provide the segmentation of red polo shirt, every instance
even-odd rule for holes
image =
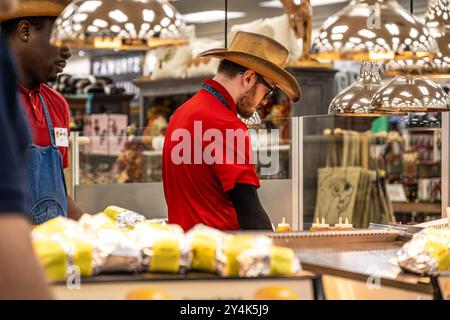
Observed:
[[[18,92],[19,98],[26,111],[29,122],[31,126],[31,130],[33,135],[33,144],[47,148],[51,143],[48,127],[42,105],[38,93],[40,92],[47,106],[48,111],[52,120],[54,128],[66,128],[68,133],[70,134],[70,112],[68,104],[60,94],[43,83],[39,87],[30,90],[18,83]],[[62,156],[64,169],[69,166],[69,147],[59,147],[59,150]]]
[[[217,98],[208,91],[202,90],[176,110],[171,119],[167,128],[163,152],[163,180],[165,196],[168,207],[169,223],[179,224],[185,231],[200,223],[222,230],[239,230],[240,228],[235,209],[227,192],[233,189],[236,184],[248,184],[259,187],[260,183],[255,171],[249,133],[243,122],[237,118],[237,108],[232,98],[225,88],[211,78],[204,82],[219,92],[227,102],[229,109]],[[227,138],[227,130],[229,134],[235,134],[241,138]]]

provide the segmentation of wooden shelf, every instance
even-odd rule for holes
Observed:
[[[440,131],[443,129],[436,127],[414,127],[410,128],[406,128],[407,131],[412,132],[429,132]]]
[[[205,78],[208,78],[208,76],[203,76],[201,77],[190,78],[182,79],[170,79],[152,80],[148,77],[141,77],[133,80],[133,84],[137,86],[141,91],[141,97],[147,97],[170,96],[186,94],[192,94],[196,93],[199,89]]]
[[[117,110],[119,105],[123,104],[127,105],[121,107],[123,113],[128,114],[129,103],[135,96],[127,94],[114,95],[100,94],[89,93],[87,94],[74,94],[64,95],[64,97],[68,103],[70,110],[82,110],[87,114],[91,114],[94,106],[99,104],[107,106],[115,106]]]
[[[442,209],[440,203],[426,203],[418,202],[420,203],[412,202],[405,203],[399,202],[393,202],[393,208],[395,213],[410,213],[415,212],[429,214],[440,214]]]

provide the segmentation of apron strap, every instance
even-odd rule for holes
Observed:
[[[203,83],[200,88],[210,93],[218,99],[223,105],[229,109],[230,109],[225,99],[219,92],[209,85],[205,83]]]
[[[48,111],[47,106],[45,102],[41,93],[39,93],[39,97],[42,105],[45,116],[49,131],[51,142],[52,146],[56,147],[56,141],[54,129],[52,121]]]

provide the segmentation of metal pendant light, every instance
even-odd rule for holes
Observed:
[[[397,76],[378,90],[375,94],[371,103],[371,111],[378,113],[420,112],[439,112],[450,111],[450,98],[441,87],[430,79],[425,77]]]
[[[416,59],[428,56],[433,57],[437,51],[437,45],[428,28],[400,6],[396,0],[352,0],[348,5],[336,14],[327,19],[322,26],[318,36],[313,43],[311,54],[314,58],[330,60],[351,60],[370,61],[401,60],[410,58]]]
[[[70,4],[57,19],[53,27],[51,38],[51,42],[57,46],[63,45],[74,48],[97,49],[142,50],[163,46],[179,45],[187,43],[185,32],[185,26],[181,16],[171,4],[164,0],[78,0]]]
[[[419,60],[391,61],[385,64],[385,75],[390,76],[402,74],[425,75],[429,77],[437,78],[450,76],[450,0],[430,0],[428,4],[427,12],[425,16],[425,20],[426,24],[437,43],[439,51],[434,58],[427,57]]]
[[[348,87],[341,91],[331,102],[329,109],[329,114],[348,116],[371,116],[371,111],[370,107],[372,99],[375,93],[383,84],[379,72],[378,64],[374,62],[362,62],[359,75],[356,81]],[[380,116],[377,113],[376,116]]]

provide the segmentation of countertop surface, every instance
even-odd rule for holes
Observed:
[[[392,243],[363,244],[348,246],[344,249],[340,247],[333,248],[329,247],[325,248],[305,249],[296,250],[296,254],[300,259],[304,269],[319,274],[327,274],[357,280],[366,281],[370,277],[379,277],[382,284],[408,290],[430,293],[433,291],[429,277],[423,277],[413,274],[405,273],[397,263],[397,252],[402,243]]]

